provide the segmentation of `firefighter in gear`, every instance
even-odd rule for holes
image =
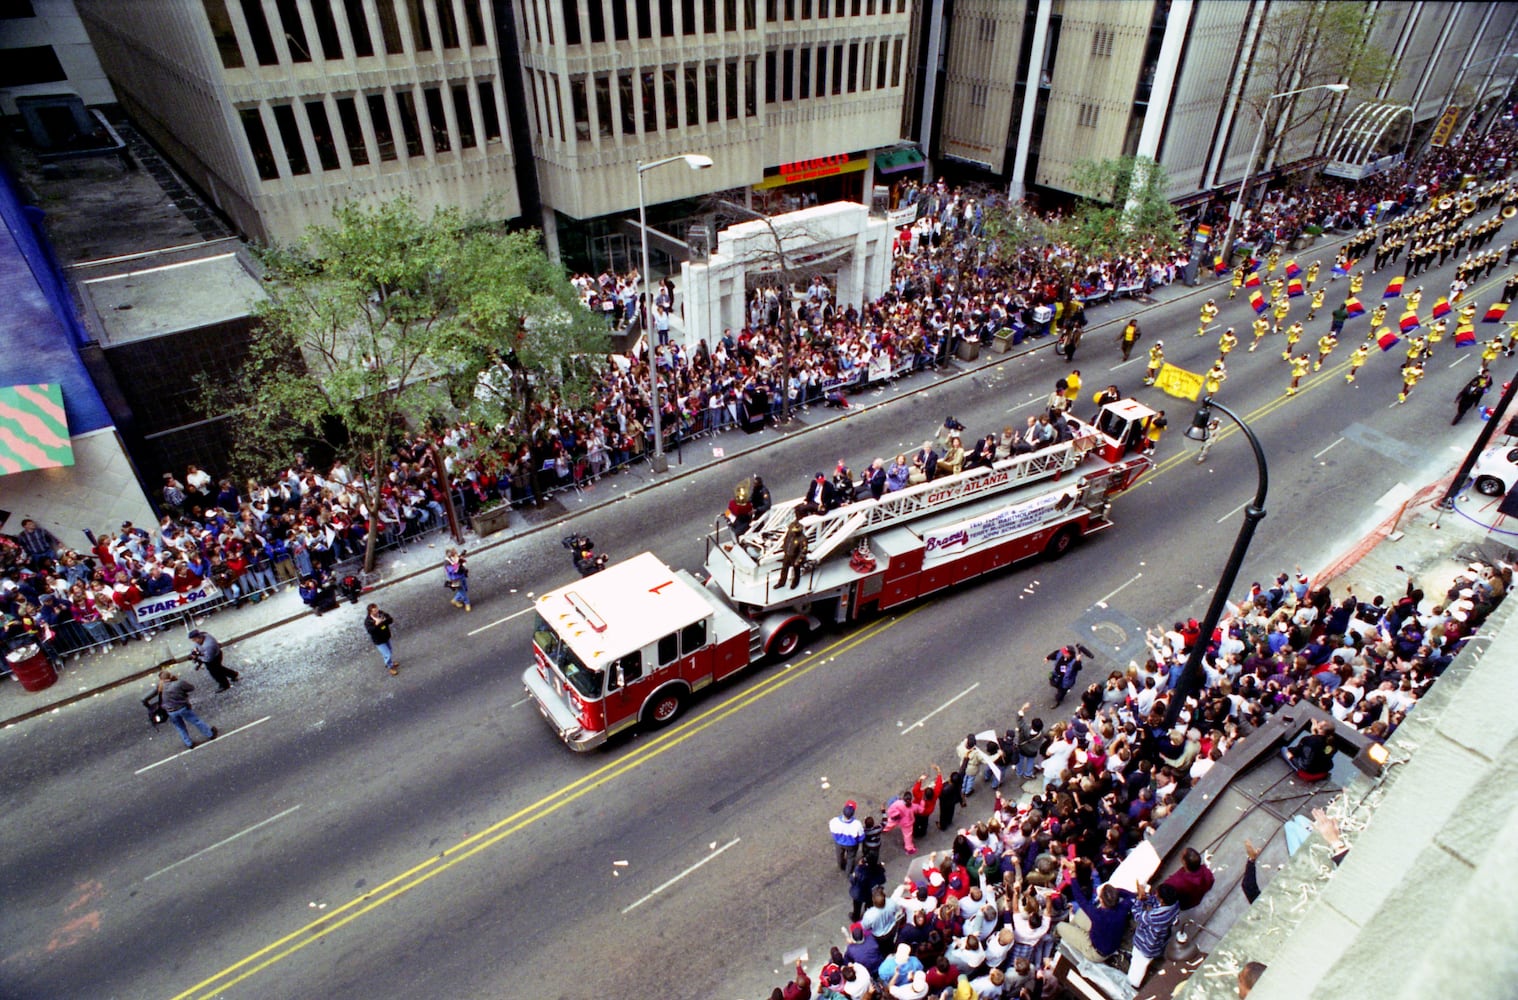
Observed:
[[[1230,291],[1228,297],[1231,301],[1234,298],[1242,286],[1244,279],[1243,267],[1235,267],[1232,272],[1230,280]]]
[[[1372,329],[1378,328],[1384,322],[1388,309],[1388,303],[1382,301],[1372,312],[1370,319],[1370,325]]]
[[[1402,367],[1401,374],[1403,383],[1396,402],[1400,404],[1405,402],[1413,389],[1424,374],[1424,369],[1418,363],[1410,361]]]
[[[1290,360],[1292,356],[1292,351],[1300,340],[1304,332],[1304,328],[1301,322],[1292,323],[1287,329],[1285,333],[1287,343],[1286,348],[1283,352],[1283,360]]]
[[[1289,299],[1282,298],[1275,302],[1272,310],[1275,320],[1275,331],[1279,333],[1281,324],[1283,323],[1289,312]]]
[[[1324,304],[1326,298],[1327,286],[1321,286],[1311,293],[1310,305],[1306,320],[1311,321],[1314,317],[1316,313]]]
[[[804,528],[801,523],[801,511],[798,507],[794,512],[794,519],[787,528],[783,541],[781,571],[778,586],[784,586],[787,574],[791,575],[791,589],[799,588],[802,566],[806,559],[808,544]]]
[[[1252,326],[1253,340],[1248,351],[1253,352],[1258,347],[1261,341],[1270,331],[1270,323],[1265,317],[1261,316],[1254,321]]]
[[[1321,262],[1315,259],[1307,269],[1305,276],[1305,284],[1309,287],[1316,283],[1316,280],[1319,275],[1321,268]]]
[[[1224,358],[1237,346],[1238,340],[1234,332],[1234,328],[1229,326],[1220,337],[1219,344],[1220,360]]]
[[[1372,341],[1368,339],[1355,348],[1350,357],[1350,367],[1345,377],[1347,383],[1354,383],[1357,370],[1366,362],[1370,352]]]
[[[1157,375],[1164,363],[1163,341],[1158,340],[1149,348],[1147,365],[1144,380],[1144,385],[1153,385]]]
[[[1333,334],[1329,333],[1320,337],[1317,344],[1319,353],[1318,357],[1313,366],[1313,371],[1319,371],[1333,349],[1337,346],[1338,340]]]
[[[1290,358],[1292,379],[1286,391],[1286,395],[1293,396],[1298,393],[1298,388],[1301,378],[1305,376],[1311,368],[1312,360],[1308,354],[1304,353]]]
[[[1209,370],[1204,376],[1204,393],[1209,396],[1214,395],[1219,389],[1228,376],[1224,361],[1220,358]]]
[[[1204,336],[1208,327],[1217,317],[1220,310],[1213,300],[1209,299],[1200,309],[1200,323],[1197,333],[1198,337]]]

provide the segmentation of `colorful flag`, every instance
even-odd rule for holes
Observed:
[[[1262,262],[1260,258],[1251,255],[1246,261],[1245,270],[1251,272],[1256,270],[1261,266]]]
[[[1302,281],[1296,278],[1292,278],[1287,285],[1287,293],[1288,297],[1299,297],[1305,295],[1305,290]]]
[[[1431,315],[1435,319],[1441,318],[1451,313],[1451,306],[1446,297],[1440,297],[1433,303]]]
[[[1284,270],[1285,276],[1289,279],[1297,277],[1301,273],[1301,269],[1294,260],[1287,262]]]
[[[1403,314],[1399,322],[1399,326],[1402,332],[1406,333],[1416,329],[1420,326],[1420,322],[1414,312],[1409,311]]]
[[[1473,326],[1469,324],[1462,324],[1456,329],[1454,337],[1454,346],[1457,348],[1466,348],[1474,346],[1477,342],[1477,338]]]
[[[1262,293],[1256,289],[1250,293],[1249,302],[1251,306],[1257,314],[1262,314],[1266,311],[1267,303]]]
[[[1377,339],[1377,344],[1383,352],[1388,351],[1399,343],[1401,338],[1389,328],[1383,328]]]
[[[1348,297],[1345,302],[1345,307],[1347,312],[1350,317],[1354,317],[1363,315],[1365,311],[1363,306],[1356,297]]]
[[[1397,276],[1390,281],[1383,295],[1385,299],[1400,297],[1405,279],[1403,276]]]
[[[1222,255],[1215,256],[1214,267],[1215,274],[1220,275],[1227,274],[1230,270]]]
[[[1482,321],[1485,323],[1495,323],[1499,322],[1503,319],[1508,308],[1508,303],[1495,303],[1485,313]]]
[[[1259,274],[1257,272],[1249,274],[1244,283],[1245,287],[1252,288],[1257,288],[1261,285],[1262,280]]]
[[[1348,275],[1355,262],[1354,260],[1347,259],[1341,264],[1336,262],[1332,270],[1332,274],[1337,277],[1343,277]]]

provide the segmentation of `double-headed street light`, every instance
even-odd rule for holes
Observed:
[[[1258,479],[1255,497],[1244,511],[1244,520],[1207,611],[1171,696],[1166,715],[1167,726],[1175,725],[1188,697],[1200,690],[1202,677],[1202,658],[1231,592],[1257,525],[1266,515],[1265,504],[1268,485],[1268,473],[1266,459],[1260,442],[1246,423],[1230,410],[1209,397],[1203,399],[1185,435],[1192,440],[1205,441],[1212,432],[1209,428],[1215,409],[1228,417],[1240,428],[1252,447],[1257,466]]]
[[[713,161],[708,155],[686,153],[668,157],[646,163],[640,161],[637,165],[639,224],[641,243],[643,288],[642,293],[643,334],[646,340],[650,385],[650,398],[653,416],[654,449],[649,466],[656,473],[667,472],[668,465],[663,449],[660,404],[657,382],[658,378],[652,320],[652,292],[643,175],[649,170],[682,161],[692,170],[703,170],[713,167]]]
[[[1230,209],[1229,220],[1223,245],[1224,263],[1231,266],[1234,238],[1257,157],[1263,141],[1270,103],[1278,99],[1318,90],[1326,90],[1336,93],[1343,93],[1349,89],[1348,84],[1335,83],[1317,85],[1273,94],[1268,97],[1261,112],[1261,121],[1237,195]]]

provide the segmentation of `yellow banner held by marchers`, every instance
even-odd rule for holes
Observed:
[[[1155,386],[1171,396],[1194,401],[1199,398],[1204,382],[1204,376],[1167,363],[1162,366],[1155,379]]]

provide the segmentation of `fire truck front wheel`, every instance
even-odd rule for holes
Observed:
[[[1051,537],[1044,550],[1045,557],[1050,560],[1055,560],[1061,557],[1072,547],[1079,536],[1079,530],[1073,525],[1066,525],[1060,529]]]
[[[689,692],[683,687],[672,685],[659,690],[645,703],[641,716],[643,727],[650,729],[660,728],[672,722],[683,712]]]

